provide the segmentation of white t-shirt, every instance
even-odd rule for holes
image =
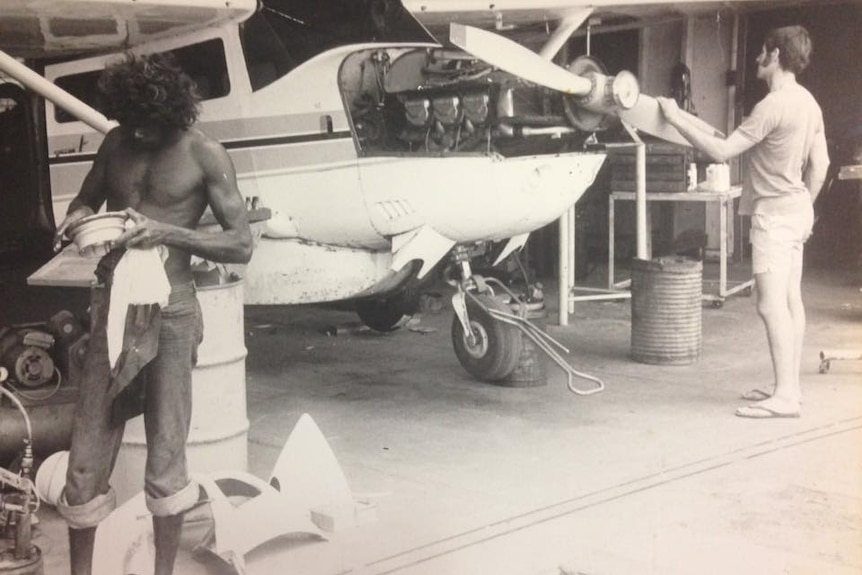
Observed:
[[[740,206],[740,213],[747,214],[757,213],[778,215],[795,213],[799,210],[810,209],[811,197],[803,181],[803,175],[811,148],[816,135],[824,131],[824,126],[821,109],[809,90],[794,82],[771,92],[756,105],[750,116],[746,118],[738,128],[739,132],[756,144],[749,151],[749,169],[745,180]]]

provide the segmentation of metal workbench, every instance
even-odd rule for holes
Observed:
[[[732,222],[735,214],[734,199],[740,197],[742,190],[741,186],[733,186],[725,191],[714,191],[697,188],[687,192],[647,192],[645,196],[647,205],[651,202],[691,202],[718,203],[720,207],[719,270],[718,293],[704,293],[702,298],[719,306],[729,296],[746,290],[751,291],[754,282],[753,278],[744,281],[734,282],[729,281],[727,269],[728,255],[732,248],[732,238],[728,232],[728,222]],[[609,196],[609,210],[608,289],[619,289],[628,283],[628,281],[616,283],[614,266],[615,218],[615,202],[621,200],[636,201],[636,191],[612,191]],[[650,220],[647,216],[646,221],[648,227]]]

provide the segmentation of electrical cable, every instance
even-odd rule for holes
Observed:
[[[30,419],[23,405],[20,401],[14,394],[0,385],[0,394],[7,396],[19,410],[24,418],[28,437],[28,441],[32,446],[32,427]]]
[[[30,401],[44,401],[54,396],[58,392],[62,382],[62,375],[58,368],[55,366],[54,370],[56,374],[56,378],[57,382],[52,390],[44,392],[43,394],[34,394],[23,391],[12,384],[11,380],[6,380],[6,385],[19,396]]]

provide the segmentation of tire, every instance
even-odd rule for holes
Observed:
[[[470,324],[477,341],[476,346],[470,346],[466,340],[463,326],[456,315],[452,320],[451,335],[455,354],[464,369],[479,381],[495,382],[505,379],[515,370],[518,364],[522,344],[520,331],[515,327],[496,320],[490,314],[471,299],[467,299],[467,308]],[[511,313],[510,309],[504,304],[491,296],[481,295],[478,298],[486,308]]]
[[[418,308],[418,291],[411,289],[406,289],[388,298],[380,298],[361,300],[356,303],[356,312],[362,322],[371,329],[380,332],[389,332],[394,331],[405,316],[412,316]]]

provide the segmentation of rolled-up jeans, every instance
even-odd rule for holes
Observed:
[[[192,372],[203,331],[201,311],[192,283],[173,287],[168,306],[162,309],[157,355],[141,370],[145,382],[144,401],[144,419],[147,447],[144,488],[147,507],[156,516],[177,515],[191,508],[198,500],[198,486],[189,480],[185,448],[189,433],[192,407],[191,388]],[[75,416],[65,488],[56,509],[72,528],[94,527],[116,507],[116,495],[108,483],[122,442],[125,424],[117,424],[112,417],[112,398],[109,392],[111,370],[108,361],[106,332],[108,288],[96,286],[91,289],[91,323],[90,338]]]

